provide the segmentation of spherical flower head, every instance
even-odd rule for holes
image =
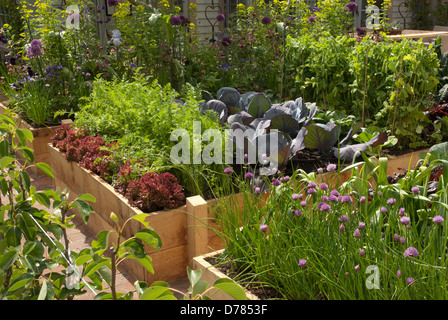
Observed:
[[[312,188],[308,188],[310,189],[307,189],[307,194],[315,194],[317,192],[316,189]]]
[[[319,189],[324,191],[328,190],[328,185],[326,183],[322,183],[319,185]]]
[[[419,195],[419,188],[416,186],[415,186],[411,188],[411,191],[412,193],[417,195],[418,193]]]
[[[325,195],[322,196],[322,201],[324,202],[328,202],[329,201],[329,197]]]
[[[320,210],[326,212],[330,211],[331,209],[330,205],[329,205],[326,203],[320,203]]]
[[[281,181],[285,183],[289,182],[290,178],[289,176],[285,176],[284,178],[283,176],[283,181]]]
[[[330,195],[329,197],[329,201],[332,202],[337,202],[338,201],[338,197],[334,195]]]
[[[339,227],[339,231],[341,231],[341,232],[345,230],[345,227],[342,223]]]
[[[277,179],[273,179],[272,183],[274,186],[278,186],[281,185],[281,182]]]
[[[298,210],[295,210],[293,211],[296,216],[300,216],[304,213],[302,211],[297,209]]]
[[[438,215],[433,218],[433,223],[440,224],[442,224],[444,220],[442,216]]]
[[[354,236],[358,239],[362,238],[361,237],[361,234],[359,230],[360,229],[356,229],[354,232]]]
[[[170,18],[170,22],[172,25],[176,25],[177,26],[182,24],[182,21],[179,16],[173,16]]]
[[[361,203],[365,203],[366,199],[366,197],[365,196],[361,196],[359,202]]]
[[[360,265],[359,264],[355,266],[354,269],[355,271],[359,271],[360,269]]]
[[[342,216],[338,218],[338,220],[344,222],[348,222],[349,219],[348,218],[346,215],[342,215]]]
[[[271,18],[269,17],[264,17],[261,19],[261,23],[265,25],[267,25],[271,23]]]
[[[247,172],[245,175],[245,179],[252,179],[253,178],[253,174],[251,172]]]
[[[394,234],[394,241],[397,242],[399,241],[399,235],[398,234]]]
[[[404,245],[405,243],[405,237],[400,237],[400,243]]]
[[[410,221],[411,220],[407,217],[404,217],[400,218],[400,223],[403,225],[408,225]]]
[[[267,225],[263,224],[261,225],[260,226],[260,231],[265,232],[267,231],[268,227]]]
[[[365,223],[364,222],[360,222],[358,226],[359,229],[361,230],[365,229]]]
[[[108,6],[113,7],[118,5],[119,1],[117,0],[107,0],[107,2]]]
[[[338,191],[336,190],[331,190],[330,193],[330,195],[332,195],[336,197],[338,197],[340,195]]]
[[[331,164],[331,163],[327,166],[326,170],[329,172],[336,170],[337,166],[336,164]]]
[[[42,51],[41,49],[43,45],[41,41],[39,39],[36,39],[32,40],[29,47],[27,51],[28,56],[33,57],[42,55]]]
[[[307,205],[306,201],[301,201],[301,203],[300,203],[302,207],[305,207]]]
[[[349,12],[356,12],[358,8],[357,4],[355,2],[351,2],[346,6],[346,10]]]
[[[407,248],[404,252],[404,257],[415,257],[419,256],[419,253],[417,249],[413,247],[411,247]]]
[[[351,199],[350,196],[346,195],[344,195],[343,197],[342,195],[340,202],[347,203],[351,203]]]
[[[397,271],[397,277],[400,278],[401,278],[401,274],[402,276],[401,271],[400,269],[398,270]]]
[[[224,46],[229,46],[231,43],[232,42],[230,38],[226,37],[224,38],[222,38],[221,44]]]
[[[388,204],[391,205],[395,204],[396,200],[393,198],[389,198],[387,201]]]
[[[300,259],[298,263],[299,267],[305,267],[307,263],[308,262],[304,259]]]
[[[254,191],[256,195],[260,195],[261,193],[261,189],[259,187],[255,187]]]
[[[299,195],[297,194],[292,194],[292,199],[293,201],[297,201],[299,199]]]
[[[233,172],[232,168],[228,167],[224,169],[224,173],[227,174],[232,174]]]
[[[364,249],[360,249],[359,254],[361,255],[359,256],[364,256],[365,254],[365,250]]]
[[[387,208],[383,206],[380,208],[380,210],[383,214],[384,213],[387,211]]]
[[[415,280],[411,277],[408,277],[407,279],[407,283],[408,285],[412,284]]]
[[[225,15],[223,14],[218,14],[216,18],[216,19],[218,22],[225,21]]]
[[[308,18],[308,22],[310,23],[314,23],[315,21],[315,16],[311,16]],[[328,171],[330,171],[329,169]]]
[[[314,182],[310,182],[307,187],[310,188],[316,188],[317,186],[318,185]]]
[[[405,208],[400,208],[398,214],[401,218],[402,217],[405,215]]]

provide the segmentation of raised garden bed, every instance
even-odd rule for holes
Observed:
[[[133,260],[125,260],[124,262],[138,280],[150,282],[159,280],[168,281],[174,280],[186,276],[186,267],[195,256],[221,248],[220,238],[204,225],[209,223],[208,212],[213,201],[207,202],[199,196],[188,197],[185,205],[173,210],[167,210],[150,213],[149,222],[151,226],[160,235],[162,242],[162,247],[159,252],[147,246],[147,251],[152,259],[154,270],[154,276]],[[49,156],[55,179],[55,187],[66,190],[70,193],[70,198],[80,194],[88,193],[96,197],[96,202],[91,204],[94,210],[88,221],[87,228],[97,235],[101,231],[113,229],[113,222],[110,218],[110,213],[114,211],[120,222],[127,220],[130,216],[143,213],[140,209],[130,206],[128,200],[97,175],[82,167],[78,163],[66,160],[64,154],[48,143]],[[128,238],[137,232],[140,226],[139,222],[131,220],[127,225],[124,231],[124,236]]]

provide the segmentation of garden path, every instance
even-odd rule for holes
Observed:
[[[85,225],[77,215],[73,220],[75,227],[67,230],[68,237],[70,241],[69,248],[74,251],[79,251],[90,246],[91,241],[96,239],[95,235],[87,229]],[[135,288],[133,284],[137,279],[132,275],[124,265],[120,265],[117,273],[116,288],[117,292],[127,293],[131,291],[135,292]],[[54,189],[54,180],[46,176],[41,176],[30,174],[31,184],[39,191],[47,189]],[[185,292],[187,291],[189,283],[185,277],[169,283],[172,288]],[[95,294],[87,289],[87,292],[81,296],[75,297],[75,300],[93,300]],[[52,210],[42,206],[38,203],[36,203],[35,207],[47,210],[47,211]],[[0,195],[3,203],[7,203],[9,200]],[[105,283],[105,291],[110,292],[110,288]],[[138,299],[137,295],[134,293],[134,300]],[[179,300],[179,295],[176,295]]]

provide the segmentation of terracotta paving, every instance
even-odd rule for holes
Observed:
[[[67,230],[68,237],[70,241],[69,248],[74,251],[79,251],[90,246],[91,241],[96,239],[94,234],[87,229],[84,223],[79,217],[75,217],[72,221],[75,223],[75,227]],[[116,292],[127,293],[131,291],[135,292],[135,288],[133,285],[137,279],[129,272],[125,266],[119,266],[116,281]],[[54,184],[53,180],[46,176],[42,176],[30,175],[32,185],[36,187],[37,190],[43,190],[49,188],[54,189]],[[170,282],[170,286],[184,292],[188,289],[188,280],[185,278]],[[95,294],[88,289],[86,293],[75,298],[75,300],[93,300]],[[103,281],[105,291],[110,292],[110,287]],[[6,203],[9,201],[2,196],[2,203]],[[48,211],[50,209],[42,207],[37,203],[36,207],[40,207]],[[134,294],[134,299],[138,299],[136,294]]]

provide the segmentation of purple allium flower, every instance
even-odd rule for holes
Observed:
[[[415,257],[419,256],[419,253],[417,249],[413,247],[411,247],[407,248],[404,252],[404,257]]]
[[[400,241],[402,245],[403,244],[404,246],[405,242],[405,237],[400,237]]]
[[[348,277],[350,275],[349,272],[346,272],[345,275],[346,276]]]
[[[389,198],[387,201],[388,204],[391,205],[395,204],[396,200],[393,198]]]
[[[265,25],[270,24],[271,20],[271,18],[269,17],[264,17],[261,19],[261,23]]]
[[[281,182],[277,179],[273,179],[272,183],[274,186],[278,186],[281,185]]]
[[[230,38],[226,37],[224,38],[222,38],[221,44],[224,46],[229,46],[231,43],[232,42]]]
[[[336,190],[331,190],[330,193],[330,195],[333,195],[337,197],[340,195],[338,191]]]
[[[355,271],[359,271],[360,269],[360,265],[359,264],[355,266],[354,269]]]
[[[179,16],[172,16],[170,19],[170,23],[173,25],[181,25],[182,23],[182,21]]]
[[[442,224],[444,220],[442,216],[438,215],[433,218],[433,222],[437,224]]]
[[[350,196],[346,195],[344,195],[343,197],[342,195],[340,202],[347,203],[351,203],[351,199]]]
[[[319,185],[319,189],[320,189],[324,191],[328,190],[328,185],[326,183],[322,183]]]
[[[329,200],[331,202],[337,202],[338,200],[337,196],[334,195],[330,195]]]
[[[256,195],[260,195],[261,194],[261,190],[260,187],[255,187],[254,191]]]
[[[307,190],[307,194],[315,194],[317,192],[316,189],[312,188],[310,188]]]
[[[302,211],[297,209],[298,210],[294,210],[294,214],[297,216],[300,216],[304,213]]]
[[[397,242],[399,241],[399,235],[398,234],[394,234],[394,241]]]
[[[401,271],[400,269],[398,270],[397,271],[397,277],[400,278],[401,278],[401,274],[402,276]]]
[[[322,196],[322,201],[324,202],[328,202],[329,201],[329,197],[325,195]]]
[[[365,229],[365,223],[364,222],[360,222],[358,226],[359,229],[361,230]]]
[[[307,205],[306,201],[301,201],[301,206],[304,207]]]
[[[342,215],[342,216],[338,218],[338,220],[344,222],[348,222],[349,219],[348,218],[346,215]]]
[[[88,77],[92,75],[89,73],[84,74]]]
[[[345,230],[345,227],[342,223],[339,227],[339,231],[341,231],[341,232]]]
[[[378,191],[377,193],[379,197],[382,197],[382,191]]]
[[[407,280],[407,284],[409,285],[413,283],[414,281],[415,280],[411,277],[408,277]]]
[[[300,259],[298,263],[299,267],[305,267],[307,263],[308,262],[304,259]]]
[[[346,10],[349,12],[356,12],[358,7],[356,3],[355,2],[351,2],[346,6]]]
[[[292,199],[293,201],[297,201],[299,199],[299,195],[297,194],[292,194]]]
[[[310,182],[307,186],[309,188],[316,188],[317,186],[318,185],[314,182]]]
[[[217,15],[216,20],[220,22],[225,20],[225,15],[220,13],[220,14]]]
[[[387,208],[383,206],[380,208],[380,210],[383,214],[384,213],[387,211]]]
[[[398,214],[400,217],[403,217],[405,213],[405,208],[400,208]]]
[[[318,168],[317,171],[318,173],[322,173],[323,172],[323,168]]]
[[[263,224],[261,225],[260,226],[260,231],[265,232],[267,231],[268,227],[267,225]]]
[[[359,256],[364,256],[365,254],[365,250],[364,249],[360,249],[359,254],[361,255]]]
[[[284,178],[283,176],[283,182],[285,183],[289,182],[290,178],[289,176],[285,176]]]
[[[308,18],[308,22],[310,23],[314,23],[315,21],[315,16],[311,16]],[[327,170],[329,171],[328,168]]]
[[[336,170],[337,166],[336,164],[331,164],[331,163],[327,166],[326,170],[329,172]]]
[[[411,190],[413,194],[419,194],[419,189],[416,185],[415,187],[412,187]]]
[[[359,239],[361,238],[361,234],[359,230],[360,229],[356,229],[354,232],[354,236]]]
[[[330,205],[329,205],[325,203],[319,203],[321,204],[320,209],[321,211],[325,211],[326,212],[330,211],[331,209]]]
[[[45,87],[50,87],[50,84],[46,83],[48,84],[45,84]]]
[[[253,178],[253,174],[251,172],[247,172],[245,175],[245,179],[252,179]]]
[[[226,174],[230,174],[234,172],[233,171],[232,168],[228,167],[224,169],[224,173]]]
[[[113,7],[113,6],[117,6],[119,2],[118,0],[107,0],[107,2],[108,6]]]
[[[41,56],[42,54],[42,53],[41,49],[43,45],[41,41],[38,39],[33,39],[30,44],[30,46],[27,51],[28,56],[32,57],[37,56]]]
[[[361,196],[359,202],[361,203],[365,203],[366,199],[366,197],[365,196]]]
[[[400,223],[403,225],[408,225],[410,221],[411,220],[407,217],[403,217],[400,219]]]

